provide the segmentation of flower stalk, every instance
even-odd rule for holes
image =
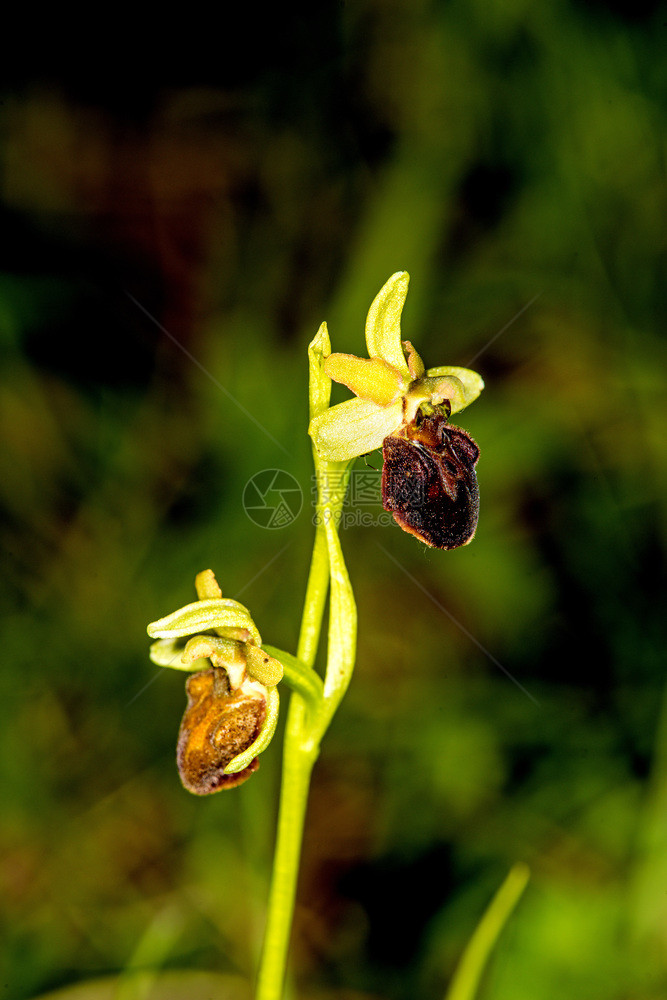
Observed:
[[[292,690],[285,730],[278,826],[266,925],[255,1000],[280,1000],[283,992],[311,773],[323,738],[351,680],[356,657],[357,611],[338,533],[353,458],[383,446],[383,504],[402,528],[435,548],[451,548],[470,542],[476,525],[476,481],[473,474],[478,448],[465,432],[448,424],[449,416],[473,402],[484,386],[479,374],[449,366],[427,369],[412,344],[401,339],[400,319],[410,277],[400,271],[389,279],[373,302],[366,323],[367,359],[332,353],[327,326],[323,323],[308,348],[310,427],[317,484],[316,529],[296,656],[264,643],[248,608],[223,596],[211,569],[198,574],[195,583],[198,600],[149,625],[151,659],[158,665],[186,671],[188,702],[181,726],[176,757],[184,788],[201,796],[240,784],[259,767],[259,755],[267,749],[275,732],[279,709],[278,684],[283,680]],[[323,679],[314,669],[328,595],[329,607],[326,668]],[[346,385],[355,395],[353,399],[330,407],[332,379]],[[404,491],[405,483],[421,485],[427,484],[427,503]]]
[[[292,694],[284,741],[283,768],[277,836],[265,934],[255,1000],[281,1000],[295,900],[305,816],[312,769],[319,753],[320,742],[349,683],[354,666],[356,643],[356,607],[338,536],[337,526],[347,490],[350,463],[333,463],[321,458],[314,448],[314,458],[318,489],[316,532],[298,645],[298,658],[307,669],[313,667],[317,651],[328,590],[331,586],[327,665],[323,688],[314,706],[296,689]],[[311,419],[325,410],[329,403],[331,383],[324,370],[324,362],[331,352],[327,329],[324,323],[309,348]]]

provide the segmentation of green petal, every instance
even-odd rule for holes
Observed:
[[[207,659],[201,659],[186,663],[181,659],[185,646],[181,639],[161,639],[150,645],[149,655],[152,662],[159,666],[190,672],[195,672],[209,666]]]
[[[379,406],[387,406],[408,389],[409,383],[398,371],[381,358],[359,358],[353,355],[334,353],[325,361],[324,370],[331,379],[345,385],[359,398],[370,401]]]
[[[425,373],[425,367],[421,357],[410,341],[403,341],[402,344],[406,358],[407,365],[412,379],[415,380],[421,378]]]
[[[187,640],[183,654],[184,662],[205,660],[210,658],[213,665],[217,667],[231,668],[245,670],[246,664],[246,644],[238,641],[209,635],[198,634]]]
[[[408,272],[397,272],[387,281],[374,300],[367,316],[365,334],[369,356],[382,358],[409,379],[410,375],[401,341],[401,315],[408,289],[409,277]]]
[[[320,457],[326,461],[345,461],[367,453],[381,446],[384,438],[395,430],[402,422],[402,398],[385,407],[380,407],[374,403],[355,398],[333,406],[311,421],[309,431]]]
[[[230,599],[208,599],[190,604],[147,626],[148,635],[154,638],[174,638],[191,635],[213,629],[224,628],[243,628],[248,630],[252,639],[257,645],[261,645],[261,637],[247,609],[242,605]]]
[[[324,362],[331,353],[331,345],[327,325],[324,321],[308,348],[309,368],[309,393],[310,415],[311,419],[324,411],[329,405],[332,381],[325,373],[323,368]]]
[[[440,366],[428,370],[426,374],[428,378],[444,376],[457,378],[462,383],[464,396],[452,401],[452,413],[460,411],[476,400],[484,388],[484,382],[481,376],[475,371],[455,366]]]
[[[246,644],[246,654],[247,670],[251,677],[268,687],[276,686],[282,679],[284,672],[282,663],[267,652],[251,644]]]

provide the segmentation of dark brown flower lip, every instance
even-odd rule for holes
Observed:
[[[475,468],[480,452],[473,439],[463,430],[448,423],[445,407],[424,405],[417,412],[414,419],[406,422],[394,433],[386,437],[383,443],[382,497],[384,509],[391,512],[394,519],[401,528],[431,547],[443,549],[452,549],[468,544],[474,536],[479,515],[479,496]]]

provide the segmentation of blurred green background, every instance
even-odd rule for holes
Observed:
[[[667,995],[667,719],[664,709],[667,245],[665,9],[654,3],[362,1],[226,11],[224,32],[190,10],[149,30],[115,17],[99,43],[79,44],[60,21],[44,22],[18,73],[1,78],[0,499],[3,514],[0,879],[3,960],[0,996],[20,1000],[79,984],[78,998],[117,994],[113,978],[132,966],[178,978],[200,972],[201,996],[247,997],[261,940],[280,771],[277,740],[243,788],[199,801],[182,790],[174,767],[175,740],[184,703],[183,676],[150,664],[145,624],[194,599],[194,573],[211,566],[226,593],[249,605],[266,642],[294,650],[312,542],[306,345],[326,318],[335,349],[363,354],[363,323],[371,300],[392,272],[405,268],[413,276],[402,327],[429,365],[475,363],[488,388],[460,421],[480,444],[481,517],[473,545],[450,553],[434,552],[392,526],[348,527],[342,535],[360,613],[359,666],[314,773],[293,946],[294,997],[439,998],[489,899],[516,860],[530,864],[532,881],[498,944],[479,995],[486,1000],[656,1000]],[[302,514],[283,530],[263,530],[242,509],[243,487],[256,472],[278,468],[295,476],[305,493]],[[178,995],[200,996],[192,978]]]

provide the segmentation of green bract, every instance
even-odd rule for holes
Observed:
[[[326,409],[312,418],[309,431],[319,456],[326,461],[346,461],[380,447],[385,439],[403,424],[412,421],[420,405],[425,402],[447,406],[451,414],[462,410],[476,399],[485,385],[479,373],[455,366],[440,366],[426,370],[420,357],[410,342],[401,340],[401,314],[408,290],[409,274],[399,271],[387,281],[374,300],[368,314],[365,333],[369,359],[362,359],[351,355],[329,354],[324,363],[324,371],[331,378],[348,386],[357,397]]]

